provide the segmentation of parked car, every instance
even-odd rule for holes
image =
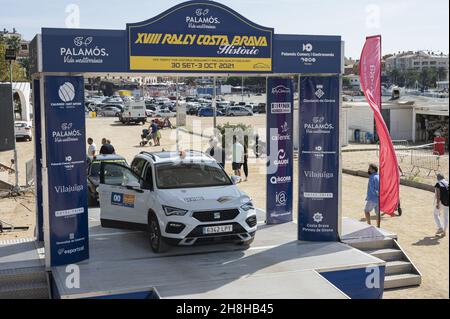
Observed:
[[[171,111],[168,109],[160,109],[156,111],[156,116],[159,117],[176,117],[176,113]]]
[[[197,115],[201,117],[210,117],[214,116],[213,108],[205,107],[204,108],[200,108]],[[216,111],[216,116],[223,116],[223,113],[221,111],[217,110]]]
[[[15,121],[14,130],[15,128],[15,136],[16,140],[19,139],[24,139],[30,141],[32,140],[32,129],[31,125],[27,124],[29,123],[25,121]]]
[[[248,245],[253,241],[257,228],[256,210],[249,196],[240,190],[236,185],[238,178],[229,176],[214,159],[200,152],[186,151],[181,155],[177,152],[158,152],[154,153],[142,152],[135,157],[130,167],[114,163],[105,163],[101,166],[99,187],[100,217],[102,227],[133,229],[147,231],[151,249],[156,253],[164,252],[170,244],[188,246],[198,243],[227,241],[242,245]]]
[[[98,111],[97,114],[98,115],[102,117],[119,117],[122,111],[118,108],[114,106],[107,106]]]
[[[97,187],[99,186],[100,178],[100,167],[102,162],[109,163],[116,163],[121,165],[128,166],[127,162],[122,156],[116,155],[98,155],[94,158],[92,157],[88,157],[87,162],[87,177],[88,197],[88,201],[89,205],[94,205],[98,204],[98,196]],[[114,172],[108,172],[108,174],[112,174]]]
[[[254,113],[250,110],[244,107],[240,106],[233,106],[226,109],[226,116],[252,116],[253,114]]]
[[[124,104],[118,103],[111,103],[109,104],[100,104],[95,107],[97,113],[101,112],[104,108],[111,107],[115,107],[117,108],[122,112],[124,108]]]

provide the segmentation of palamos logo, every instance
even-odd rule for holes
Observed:
[[[191,24],[189,23],[200,24],[220,24],[220,22],[219,18],[218,18],[208,14],[210,13],[209,9],[203,9],[199,8],[194,11],[194,15],[192,16],[186,16],[186,23]]]
[[[109,54],[105,48],[101,48],[97,46],[93,47],[91,45],[95,39],[92,37],[75,37],[73,42],[75,47],[70,48],[66,47],[60,48],[60,55],[66,57],[102,57],[109,56]]]
[[[306,123],[304,124],[304,128],[307,132],[308,133],[330,133],[330,131],[334,129],[334,125],[330,123],[325,123]]]
[[[273,88],[272,89],[272,94],[290,94],[291,92],[290,88],[287,87],[283,85],[279,85]]]
[[[57,142],[60,141],[71,141],[74,139],[76,139],[82,135],[81,131],[77,129],[72,129],[73,127],[73,123],[62,123],[60,131],[54,131],[52,132],[52,136]]]

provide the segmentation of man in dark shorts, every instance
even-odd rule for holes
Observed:
[[[235,175],[241,177],[241,168],[244,161],[244,148],[242,144],[237,141],[237,137],[233,135],[233,142],[232,163],[232,168],[234,172]]]

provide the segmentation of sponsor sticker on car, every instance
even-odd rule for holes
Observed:
[[[131,208],[134,208],[135,199],[135,195],[118,193],[113,192],[111,195],[111,204],[113,205]]]

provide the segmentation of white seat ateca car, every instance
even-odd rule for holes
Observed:
[[[238,244],[248,245],[253,241],[257,227],[256,211],[250,198],[236,187],[234,181],[214,159],[200,152],[188,151],[181,154],[174,152],[158,152],[154,153],[142,152],[133,159],[130,169],[117,163],[102,163],[100,171],[100,184],[98,188],[101,214],[101,226],[106,227],[142,230],[149,232],[150,245],[154,252],[163,252],[168,248],[167,244],[184,245],[222,241],[234,242]]]

